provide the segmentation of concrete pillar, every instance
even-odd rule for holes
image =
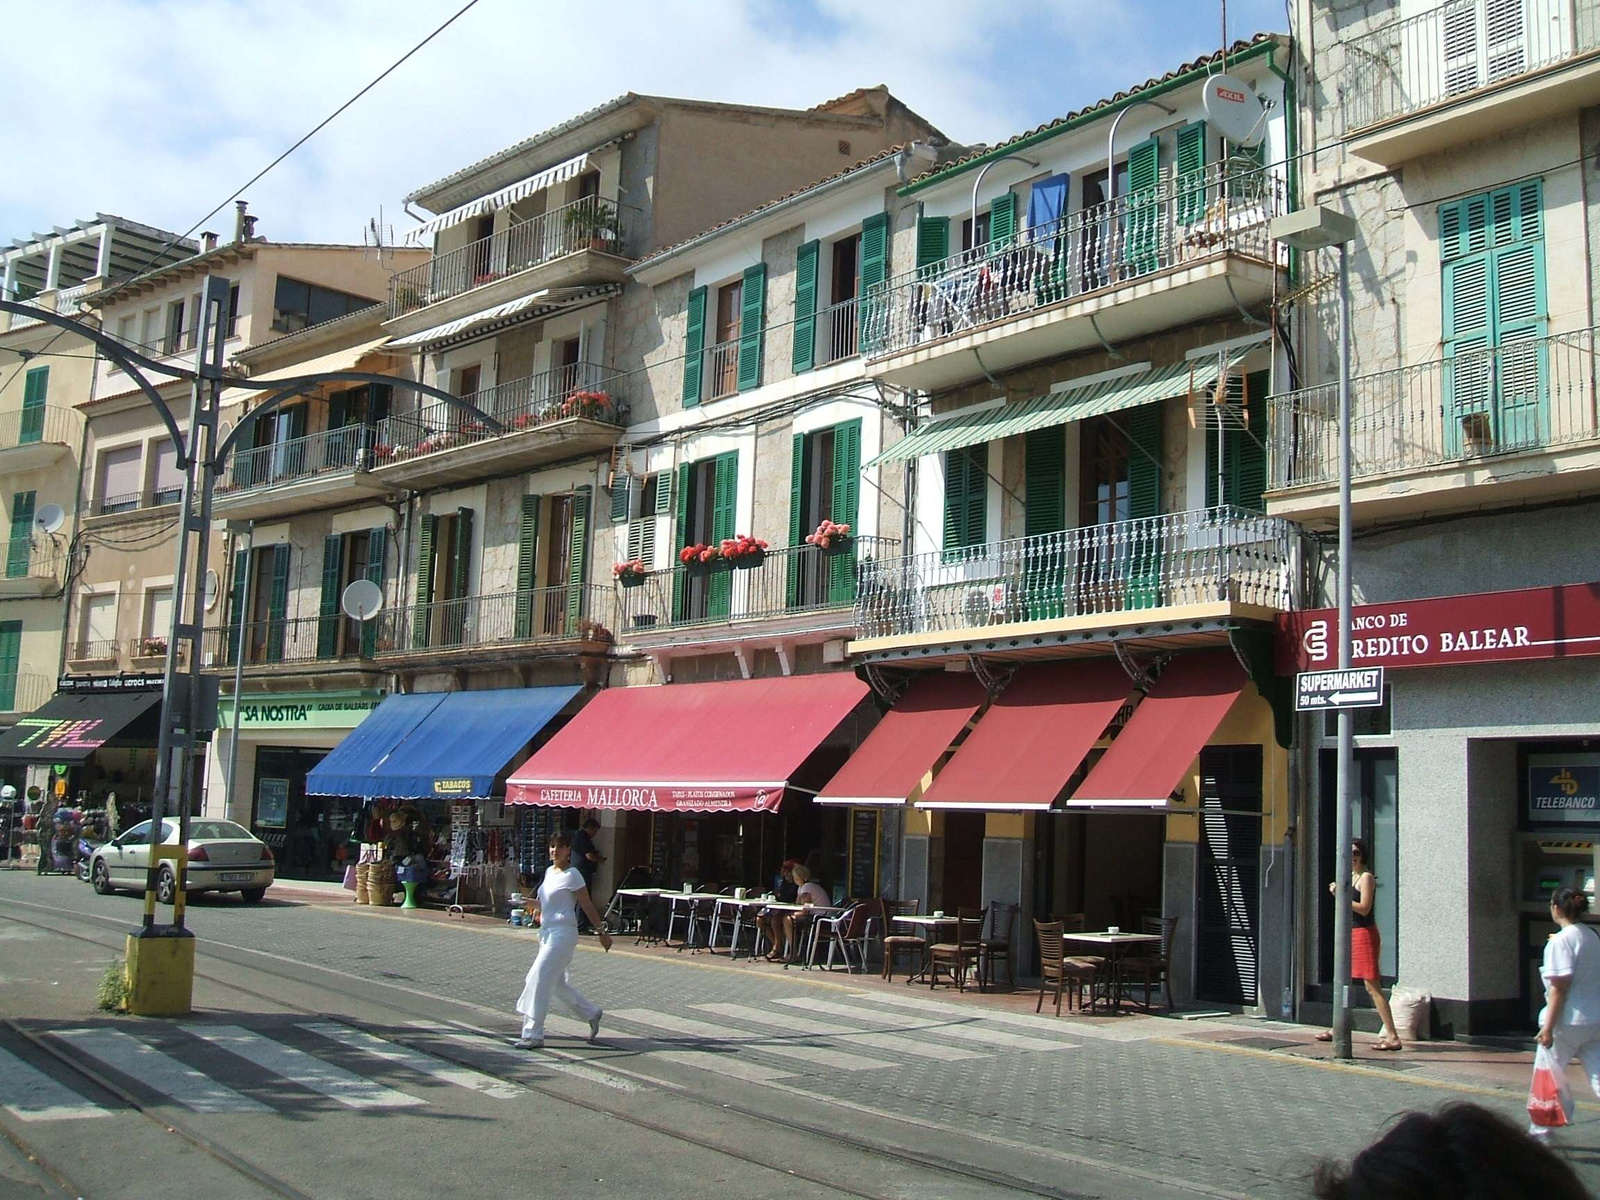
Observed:
[[[97,252],[95,275],[101,278],[108,278],[111,272],[112,252],[115,231],[113,226],[106,225],[102,227]]]
[[[58,241],[50,247],[44,291],[56,291],[59,287],[59,282],[63,245]]]
[[[10,301],[15,300],[17,291],[16,278],[18,259],[13,257],[6,260],[4,267],[3,288],[3,294],[0,298]]]

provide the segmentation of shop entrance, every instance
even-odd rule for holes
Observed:
[[[1352,838],[1364,839],[1372,856],[1371,868],[1377,882],[1374,897],[1374,911],[1380,936],[1380,973],[1384,986],[1392,985],[1397,973],[1398,937],[1398,757],[1395,749],[1359,749],[1354,752],[1352,787]],[[1333,898],[1325,886],[1335,878],[1335,828],[1337,775],[1337,752],[1326,748],[1319,755],[1320,810],[1323,815],[1319,828],[1317,898],[1321,935],[1318,945],[1319,976],[1324,980],[1333,979]]]
[[[324,758],[327,752],[264,746],[257,749],[251,830],[274,851],[279,879],[335,880],[342,878],[349,850],[351,830],[364,801],[355,798],[306,795],[306,774]]]
[[[1199,758],[1201,779],[1199,860],[1197,867],[1197,998],[1205,1002],[1250,1007],[1259,1003],[1258,986],[1262,780],[1263,758],[1260,745],[1205,747]]]
[[[1082,912],[1086,930],[1102,930],[1113,924],[1133,931],[1142,917],[1161,914],[1165,820],[1147,815],[1051,811],[1040,815],[1036,833],[1034,911],[1039,920],[1058,919]]]
[[[982,896],[983,843],[985,834],[986,816],[983,812],[948,810],[944,813],[944,859],[942,885],[942,908],[952,913],[962,908],[975,908],[980,905]]]

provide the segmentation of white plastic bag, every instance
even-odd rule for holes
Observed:
[[[1565,1078],[1565,1064],[1559,1061],[1553,1050],[1540,1044],[1536,1050],[1533,1073],[1527,1106],[1531,1123],[1546,1128],[1558,1128],[1568,1124],[1573,1102]]]
[[[1396,986],[1391,993],[1390,1004],[1397,1033],[1403,1043],[1428,1039],[1430,1028],[1431,994],[1426,991]]]

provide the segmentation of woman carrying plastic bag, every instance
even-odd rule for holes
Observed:
[[[1540,1015],[1539,1042],[1529,1097],[1530,1133],[1539,1138],[1548,1138],[1552,1129],[1571,1123],[1574,1103],[1564,1080],[1565,1065],[1574,1057],[1580,1058],[1595,1095],[1600,1098],[1600,935],[1581,920],[1589,905],[1585,893],[1562,887],[1553,894],[1550,905],[1551,918],[1560,928],[1547,941],[1541,971],[1546,990],[1546,1004]]]

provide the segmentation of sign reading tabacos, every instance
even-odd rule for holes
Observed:
[[[1600,582],[1354,606],[1352,610],[1351,665],[1403,668],[1491,662],[1548,659],[1600,655]],[[1276,626],[1276,663],[1279,674],[1330,667],[1338,662],[1337,609],[1320,609],[1281,615]]]

